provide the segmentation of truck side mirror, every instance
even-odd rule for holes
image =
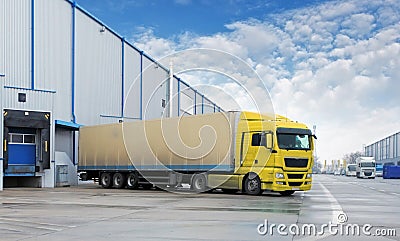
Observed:
[[[266,145],[265,145],[267,149],[272,149],[273,147],[273,134],[271,133],[266,133]]]
[[[266,146],[267,144],[266,136],[265,133],[262,133],[261,135],[260,146]]]
[[[262,133],[261,137],[261,141],[260,145],[266,147],[268,149],[272,149],[273,147],[273,140],[272,135],[273,137],[272,133]]]

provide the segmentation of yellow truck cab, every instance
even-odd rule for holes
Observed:
[[[312,134],[305,124],[296,122],[282,116],[276,115],[276,132],[274,149],[269,161],[274,164],[272,180],[269,178],[265,185],[266,189],[270,189],[274,191],[278,191],[284,194],[290,194],[296,191],[306,191],[311,189],[312,178],[313,156],[314,143]]]
[[[306,191],[311,189],[312,178],[313,152],[314,145],[313,140],[313,136],[309,128],[304,124],[293,121],[277,114],[275,119],[257,113],[249,112],[242,112],[238,124],[236,136],[235,158],[236,168],[234,173],[227,182],[219,186],[224,191],[228,192],[231,190],[241,190],[245,193],[256,195],[261,194],[264,190],[268,190],[278,192],[282,195],[290,195],[297,191]]]

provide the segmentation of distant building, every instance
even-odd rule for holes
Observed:
[[[373,156],[377,162],[386,165],[400,165],[400,132],[396,132],[398,133],[391,135],[365,147],[364,150],[366,156]]]

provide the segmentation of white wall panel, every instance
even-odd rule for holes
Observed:
[[[186,113],[192,115],[196,114],[195,113],[194,107],[195,109],[195,91],[189,87],[182,83],[180,88],[181,92],[180,99],[180,107],[181,113]]]
[[[5,74],[5,78],[2,78],[6,86],[16,86],[26,88],[30,88],[31,78],[31,8],[31,1],[21,0],[0,0],[0,17],[3,24],[0,34],[1,42],[3,47],[1,54],[5,56],[5,60],[1,64],[0,70],[2,74]]]
[[[397,149],[396,150],[396,157],[400,157],[400,132],[396,134],[396,144],[395,144]]]
[[[195,114],[202,114],[202,98],[201,94],[200,94],[197,92],[196,91],[195,98]]]
[[[71,98],[71,85],[72,73],[71,69],[72,47],[72,8],[70,3],[63,1],[35,0],[35,80],[35,89],[54,90],[57,92],[55,98],[55,118],[69,121],[72,119],[71,108],[72,99]]]
[[[23,110],[40,111],[44,111],[42,112],[48,111],[53,112],[53,102],[55,93],[49,92],[38,91],[30,90],[25,90],[9,88],[6,88],[2,90],[3,92],[3,109],[14,109]],[[18,93],[26,93],[26,102],[18,102]]]
[[[125,52],[124,71],[125,69],[124,77],[125,81],[124,92],[125,105],[124,116],[131,118],[139,118],[140,116],[140,60],[141,57],[139,52],[132,48],[127,44],[125,44]]]
[[[207,113],[213,113],[214,111],[214,103],[211,102],[206,99],[204,101],[204,111],[205,115]]]
[[[122,89],[121,60],[122,40],[107,30],[101,32],[102,26],[80,11],[76,11],[76,44],[75,48],[76,52],[76,64],[75,68],[76,72],[75,78],[76,90],[76,112],[77,122],[88,125],[93,124],[107,123],[117,121],[109,118],[102,118],[100,121],[100,115],[121,116],[121,95]]]
[[[168,73],[162,68],[152,64],[150,60],[146,58],[143,58],[144,62],[144,66],[148,66],[143,73],[143,119],[150,119],[159,118],[162,116],[165,109],[162,106],[162,100],[166,100],[167,86],[166,81],[169,77]]]
[[[5,52],[6,50],[5,46],[6,42],[6,34],[1,34],[0,37],[0,75],[1,75],[5,74],[6,68],[5,64],[6,64],[7,61]],[[5,14],[7,10],[5,7],[5,1],[1,1],[0,4],[0,33],[5,33],[6,25],[6,14]],[[4,77],[0,76],[0,79],[1,83],[4,83]],[[1,94],[1,90],[0,92]]]
[[[55,151],[64,152],[68,156],[70,160],[73,160],[74,155],[73,154],[73,137],[74,133],[69,130],[68,130],[61,128],[56,127],[55,130]]]

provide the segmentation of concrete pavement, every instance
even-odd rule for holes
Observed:
[[[75,187],[48,189],[18,188],[5,189],[0,195],[0,240],[108,240],[112,239],[147,240],[316,240],[368,240],[400,240],[400,180],[384,180],[380,178],[373,180],[360,180],[353,177],[322,175],[315,175],[313,189],[305,193],[300,192],[288,197],[282,197],[278,194],[265,192],[262,196],[251,196],[240,194],[207,193],[201,194],[177,194],[156,190],[103,189],[96,184],[86,184]],[[386,237],[331,234],[326,228],[323,234],[293,236],[289,231],[290,226],[294,232],[297,226],[301,228],[311,224],[318,228],[330,222],[338,223],[340,214],[348,219],[343,224],[372,225],[371,233],[378,229],[394,229],[398,235]],[[274,232],[261,235],[267,225]],[[286,228],[282,233],[278,231],[278,225]]]

